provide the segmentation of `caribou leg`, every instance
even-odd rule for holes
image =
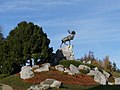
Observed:
[[[63,43],[63,41],[60,46],[61,48]]]
[[[68,45],[65,41],[64,44],[68,46]]]
[[[69,41],[69,45],[71,45],[70,39]]]

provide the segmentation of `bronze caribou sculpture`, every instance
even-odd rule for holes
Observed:
[[[69,45],[70,45],[70,41],[73,40],[76,33],[75,31],[71,31],[71,33],[69,29],[68,32],[70,35],[69,35],[65,37],[61,40],[62,42],[60,46],[61,47],[63,43],[66,45],[67,45],[66,42],[69,41]]]

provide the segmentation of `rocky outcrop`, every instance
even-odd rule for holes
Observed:
[[[21,68],[20,77],[22,79],[28,79],[33,77],[34,75],[34,74],[31,67],[29,66],[24,66]]]
[[[30,87],[28,90],[48,90],[50,88],[60,88],[61,84],[63,84],[59,81],[54,79],[46,79],[46,80],[40,83],[39,85],[31,86]]]
[[[69,46],[61,47],[59,48],[56,53],[57,54],[57,58],[63,60],[61,59],[71,60],[75,60],[74,54],[73,51],[73,45],[67,45]]]
[[[39,68],[34,71],[34,72],[38,72],[49,71],[50,65],[49,63],[46,63],[42,65],[43,66]]]

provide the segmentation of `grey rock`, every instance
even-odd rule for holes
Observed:
[[[120,85],[120,78],[115,78],[115,85]]]
[[[75,60],[75,59],[73,51],[73,45],[67,45],[69,46],[62,47],[58,50],[63,52],[61,53],[63,54],[59,54],[59,51],[58,53],[59,55],[63,55],[63,56],[64,57],[68,60]],[[61,56],[58,57],[62,57],[62,56]]]
[[[57,80],[53,79],[47,79],[39,84],[44,85],[48,84],[51,88],[55,87],[53,88],[59,88],[61,86],[61,82]]]
[[[103,70],[103,73],[107,79],[110,77],[110,74],[107,72]]]
[[[43,90],[38,86],[40,85],[33,85],[35,86],[30,86],[29,90]]]
[[[70,64],[69,69],[70,67],[70,72],[73,74],[79,74],[80,73],[77,67],[72,64]]]
[[[64,66],[62,65],[56,65],[55,68],[56,70],[61,71],[63,72],[64,70]]]
[[[93,63],[90,61],[85,62],[88,64],[89,64]]]
[[[97,67],[94,68],[95,71],[99,71]]]
[[[97,73],[93,70],[90,70],[90,71],[87,75],[93,76]]]
[[[28,79],[33,77],[34,75],[34,74],[31,67],[29,66],[24,66],[21,68],[20,77],[22,79]]]
[[[49,71],[50,65],[49,63],[45,63],[47,64],[43,64],[42,67],[39,68],[34,71],[37,72]]]
[[[89,67],[85,65],[79,65],[78,68],[80,70],[90,70],[90,67]]]
[[[108,81],[108,85],[115,85],[113,83],[109,82]]]
[[[41,88],[41,90],[48,90],[50,87],[50,85],[48,84],[44,84]]]
[[[51,84],[56,80],[54,79],[47,79],[39,84],[43,85],[46,84],[52,85]]]
[[[51,66],[50,63],[45,63],[41,65],[44,66],[50,67]]]
[[[101,73],[98,69],[99,68],[95,68],[95,70],[90,70],[90,72],[86,75],[90,75],[94,76],[94,81],[95,81],[103,85],[106,85],[107,80],[105,76],[103,76],[105,75]]]
[[[66,73],[70,73],[70,70],[69,69],[65,68],[64,72]]]
[[[61,86],[61,82],[56,80],[49,86],[52,88],[59,88]]]
[[[32,67],[33,69],[38,68],[39,68],[39,65],[33,65]]]
[[[75,75],[75,73],[72,73],[69,69],[65,68],[64,72],[70,75]]]
[[[106,81],[107,81],[105,76],[98,70],[98,72],[96,69],[94,79],[97,83],[98,82],[103,85],[106,85]]]
[[[57,80],[53,79],[46,79],[46,80],[42,82],[38,85],[30,86],[31,87],[27,90],[48,90],[50,88],[60,88],[61,84],[61,82]]]
[[[83,61],[83,63],[86,63],[86,61]]]

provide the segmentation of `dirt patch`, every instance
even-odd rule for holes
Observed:
[[[47,72],[35,73],[34,77],[33,77],[29,79],[24,80],[22,81],[34,84],[38,84],[46,79],[48,79],[49,78],[58,80],[65,84],[72,84],[87,85],[96,85],[97,84],[92,77],[85,75],[81,74],[73,76],[69,75],[66,74],[62,72],[56,71],[50,70],[52,71]]]

